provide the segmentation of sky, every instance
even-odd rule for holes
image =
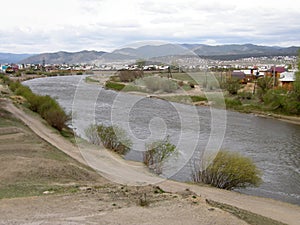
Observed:
[[[125,0],[5,0],[1,0],[0,27],[0,52],[21,53],[40,53],[45,52],[68,51],[72,52],[84,50],[109,51],[141,42],[146,43],[150,41],[161,41],[171,43],[196,43],[213,45],[228,44],[242,44],[249,43],[272,46],[300,46],[300,0],[205,0]]]

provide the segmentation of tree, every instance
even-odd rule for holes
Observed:
[[[257,80],[257,84],[258,88],[259,88],[257,94],[258,92],[258,98],[259,96],[260,100],[263,100],[264,95],[273,87],[273,78],[269,77],[262,77],[264,78],[260,78]]]
[[[145,66],[146,62],[146,61],[142,59],[138,59],[136,62],[136,63],[138,67],[139,68],[143,68]]]
[[[286,101],[286,105],[288,112],[293,114],[300,115],[300,52],[299,50],[298,59],[298,70],[295,75],[296,75],[296,78],[294,82],[293,83],[293,88],[291,92],[288,97],[289,97],[288,101]]]
[[[293,96],[297,99],[296,100],[300,101],[300,51],[299,49],[298,58],[298,70],[295,75],[296,75],[296,78],[294,83],[293,84],[293,92],[295,96]]]
[[[210,165],[206,168],[202,170],[202,168],[197,168],[193,175],[193,180],[196,182],[205,183],[223,189],[231,190],[235,188],[244,188],[248,186],[258,186],[261,182],[261,178],[260,171],[256,167],[256,166],[251,159],[244,157],[239,154],[226,151],[220,151],[216,156]]]
[[[168,137],[163,140],[159,140],[152,143],[146,145],[146,150],[143,155],[143,160],[144,164],[157,174],[161,174],[162,172],[162,168],[163,164],[172,154],[176,153],[176,146],[171,143],[170,144],[169,137]]]
[[[239,92],[238,91],[241,87],[240,81],[237,79],[232,79],[228,80],[225,84],[225,89],[230,93],[228,94],[235,95]]]

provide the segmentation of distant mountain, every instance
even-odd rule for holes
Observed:
[[[20,54],[4,53],[0,53],[0,62],[1,64],[5,64],[8,63],[6,64],[16,63],[22,60],[31,56],[33,56],[33,54]]]
[[[204,58],[221,59],[223,60],[228,59],[236,59],[248,57],[275,56],[284,55],[293,56],[297,56],[299,51],[300,47],[287,47],[289,48],[278,47],[262,46],[250,44],[239,45],[235,44],[231,45],[223,45],[213,46],[201,44],[181,44],[177,45],[173,44],[167,44],[163,45],[155,46],[148,45],[137,48],[125,48],[116,50],[108,54],[112,55],[116,54],[126,56],[131,59],[150,59],[155,57],[159,57],[179,55],[197,55]]]
[[[223,45],[213,46],[201,44],[166,44],[162,45],[147,45],[136,48],[124,48],[116,50],[110,53],[102,52],[104,51],[90,51],[72,52],[74,53],[67,52],[45,53],[26,57],[26,54],[18,55],[19,59],[14,53],[14,56],[10,62],[42,64],[44,58],[46,64],[61,64],[66,63],[70,64],[83,63],[96,63],[119,62],[124,62],[134,61],[138,59],[145,59],[150,60],[157,57],[178,56],[182,57],[191,55],[214,59],[227,60],[237,59],[249,57],[274,56],[284,55],[285,56],[297,56],[300,48],[294,46],[285,48],[283,47],[277,47],[263,46],[250,44],[236,45],[238,44],[228,45]],[[4,54],[7,58],[9,54]],[[2,55],[0,53],[0,60]]]
[[[233,56],[237,56],[234,58],[238,58],[238,56],[243,57],[269,56],[288,55],[295,55],[295,57],[298,53],[299,47],[287,47],[289,48],[278,47],[262,46],[250,44],[246,44],[242,45],[223,45],[215,46],[201,45],[192,49],[191,50],[200,56],[224,56],[222,57],[229,56],[227,57]]]
[[[46,64],[61,64],[66,63],[70,64],[83,63],[89,63],[102,56],[106,52],[100,51],[101,52],[95,51],[85,51],[70,53],[71,52],[66,52],[60,51],[62,52],[50,53],[45,53],[32,56],[22,60],[18,63],[31,64],[42,64],[42,63],[44,59]]]
[[[136,58],[136,59],[141,58],[148,58],[165,56],[174,55],[186,55],[190,53],[190,51],[186,48],[182,47],[181,45],[169,44],[165,44],[163,45],[157,45],[159,46],[153,45],[147,45],[134,49],[136,48],[125,48],[113,51],[112,54],[120,54],[125,55]]]

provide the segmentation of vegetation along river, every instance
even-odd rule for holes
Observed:
[[[251,158],[263,173],[263,182],[258,188],[248,188],[236,191],[247,194],[272,198],[300,205],[300,126],[268,118],[263,118],[250,114],[244,114],[228,111],[217,111],[215,115],[221,114],[213,118],[210,107],[195,107],[134,95],[106,90],[97,85],[84,83],[85,76],[63,76],[30,80],[25,82],[35,93],[55,97],[68,113],[72,111],[73,123],[69,125],[74,128],[77,134],[84,137],[84,130],[92,123],[116,124],[125,128],[133,142],[132,150],[126,155],[126,159],[141,160],[141,151],[148,142],[169,135],[171,142],[180,148],[179,156],[175,157],[168,162],[165,171],[165,175],[173,179],[181,181],[190,181],[191,177],[194,159],[207,147],[208,141],[220,143],[221,149],[239,152],[243,155]],[[217,127],[220,131],[225,126],[224,138],[222,133],[211,139],[212,127],[212,122],[217,123]],[[219,117],[223,120],[218,121]],[[171,165],[180,165],[174,167]]]

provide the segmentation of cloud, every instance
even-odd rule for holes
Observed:
[[[287,0],[283,2],[278,0],[255,0],[244,2],[236,0],[214,0],[207,2],[196,0],[148,0],[144,1],[134,0],[123,1],[111,0],[60,0],[42,1],[34,0],[22,1],[13,0],[3,3],[2,9],[13,5],[17,6],[13,14],[6,10],[1,11],[5,22],[0,28],[0,51],[11,52],[45,52],[63,50],[74,51],[86,49],[105,50],[110,50],[134,41],[160,40],[172,42],[221,44],[232,43],[253,43],[269,45],[300,45],[300,3],[293,0]]]

